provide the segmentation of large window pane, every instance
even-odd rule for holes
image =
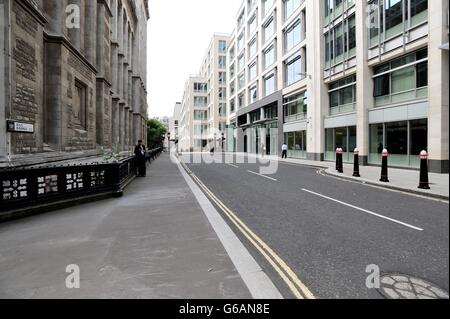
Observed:
[[[381,163],[381,154],[384,148],[384,135],[383,124],[375,124],[370,126],[370,155],[369,159],[370,163],[374,164],[378,164]]]
[[[426,62],[424,62],[417,65],[417,82],[416,86],[417,88],[424,87],[428,86],[428,63]]]
[[[416,84],[415,77],[415,67],[410,67],[406,68],[396,71],[392,72],[392,93],[396,93],[414,89]]]
[[[374,97],[384,96],[385,95],[389,95],[390,93],[390,76],[389,74],[385,74],[374,79]]]
[[[409,166],[408,151],[408,125],[407,121],[398,122],[386,123],[386,145],[388,150],[390,154],[390,163],[393,165],[405,166]]]
[[[386,28],[386,37],[388,38],[393,36],[401,32],[402,28],[403,16],[403,5],[402,0],[385,0],[385,10],[386,22],[385,20]]]

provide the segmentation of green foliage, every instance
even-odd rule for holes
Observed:
[[[166,128],[162,123],[155,119],[150,119],[147,124],[148,146],[149,149],[154,149],[162,146],[164,142],[165,134],[167,133],[167,129]]]

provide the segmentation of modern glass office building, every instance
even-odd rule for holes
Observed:
[[[319,0],[245,0],[239,9],[228,51],[228,127],[233,139],[227,142],[230,151],[260,153],[264,149],[267,154],[279,154],[283,143],[288,145],[289,157],[323,161],[334,161],[336,148],[344,149],[344,161],[353,162],[355,148],[359,149],[361,163],[365,165],[380,165],[382,149],[387,148],[391,155],[391,164],[398,167],[419,168],[419,153],[425,149],[430,155],[430,170],[436,172],[448,172],[449,148],[448,105],[448,19],[449,5],[447,0]],[[263,131],[269,127],[278,129],[277,137],[267,137]]]

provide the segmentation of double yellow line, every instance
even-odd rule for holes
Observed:
[[[311,292],[302,282],[292,270],[268,245],[252,231],[221,201],[206,187],[202,181],[198,178],[183,164],[183,165],[193,179],[198,185],[223,212],[251,243],[264,257],[271,265],[287,285],[297,299],[315,299],[314,295]]]

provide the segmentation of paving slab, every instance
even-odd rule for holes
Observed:
[[[114,298],[135,299],[186,298],[193,299],[252,298],[249,291],[197,201],[178,169],[169,159],[166,154],[149,167],[147,178],[137,179],[131,184],[122,198],[106,200],[6,223],[0,224],[0,298],[66,298],[73,299],[82,298],[107,299]],[[70,289],[66,288],[66,267],[73,264],[80,268],[80,289]]]

